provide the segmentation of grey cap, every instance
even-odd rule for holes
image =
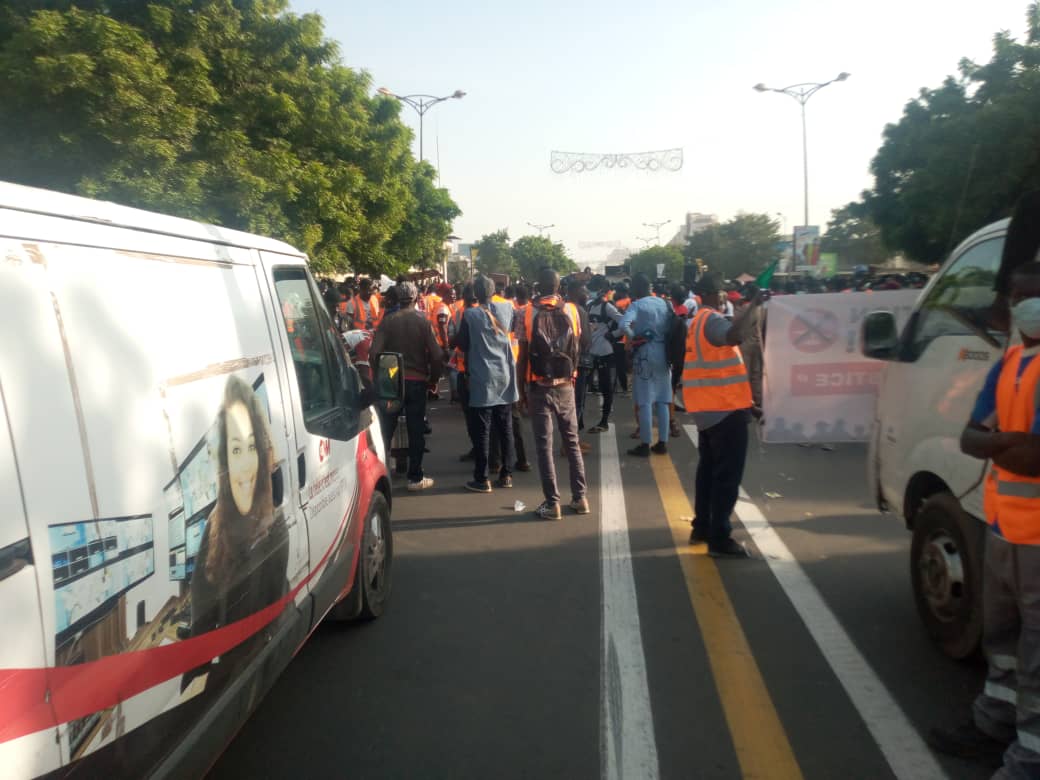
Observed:
[[[409,281],[401,281],[396,286],[397,294],[399,301],[415,301],[418,297],[418,289],[416,285]]]

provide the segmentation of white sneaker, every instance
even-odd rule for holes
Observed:
[[[425,477],[418,481],[408,483],[407,490],[410,492],[415,492],[425,490],[432,487],[434,484],[434,479],[427,477]]]

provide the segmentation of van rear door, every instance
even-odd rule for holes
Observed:
[[[61,766],[61,752],[50,691],[48,664],[37,578],[39,568],[43,579],[51,578],[52,556],[31,542],[21,477],[18,470],[17,451],[10,421],[17,408],[27,413],[23,403],[12,406],[8,399],[24,402],[31,393],[52,393],[54,398],[68,402],[68,387],[60,373],[48,375],[59,380],[57,386],[37,387],[30,384],[33,378],[48,374],[45,356],[62,353],[56,330],[53,326],[53,309],[43,281],[43,273],[20,243],[0,238],[0,346],[0,622],[5,634],[0,646],[0,762],[4,777],[33,777]],[[40,431],[40,420],[35,420],[36,445],[48,439]],[[56,474],[55,483],[76,482],[72,475]],[[30,421],[22,416],[19,429],[27,431]],[[27,371],[26,360],[36,365],[34,371]],[[46,326],[42,333],[33,329],[39,324]],[[56,452],[50,463],[63,459]]]
[[[363,413],[359,402],[360,384],[314,282],[302,259],[260,252],[271,283],[278,312],[281,347],[286,367],[292,367],[288,383],[293,401],[292,415],[296,445],[295,474],[298,489],[297,498],[307,521],[312,575],[311,586],[315,602],[315,622],[325,615],[345,589],[356,563],[358,487],[357,470],[358,436],[362,428]]]

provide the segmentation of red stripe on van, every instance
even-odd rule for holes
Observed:
[[[275,620],[305,586],[321,571],[340,542],[345,527],[356,506],[351,506],[344,515],[332,544],[312,571],[283,598],[246,618],[205,634],[169,645],[104,657],[99,660],[71,666],[0,670],[0,743],[65,723],[108,708],[195,668],[230,650]]]

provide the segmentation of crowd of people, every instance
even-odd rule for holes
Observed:
[[[322,284],[326,305],[363,373],[385,352],[402,355],[405,391],[402,403],[381,409],[386,450],[403,457],[404,447],[393,447],[401,414],[407,434],[407,491],[425,491],[435,484],[422,467],[430,430],[426,403],[441,396],[443,377],[452,403],[462,410],[469,442],[460,459],[473,462],[472,478],[463,487],[478,494],[513,487],[514,472],[532,471],[525,439],[531,437],[543,495],[536,516],[559,521],[565,509],[580,515],[590,513],[584,457],[592,448],[592,437],[608,432],[617,397],[632,397],[636,422],[629,457],[642,458],[667,454],[669,438],[678,434],[677,410],[691,413],[699,431],[701,452],[696,479],[698,491],[690,543],[707,543],[710,555],[743,557],[746,550],[731,538],[729,521],[743,472],[750,415],[761,415],[761,292],[750,284],[735,295],[716,276],[706,275],[694,287],[651,280],[642,274],[614,285],[601,275],[579,274],[564,279],[546,267],[531,286],[526,281],[506,286],[482,275],[463,285],[419,285],[403,279],[382,293],[367,279]],[[565,501],[558,482],[554,436],[558,429],[569,472],[570,501]]]

